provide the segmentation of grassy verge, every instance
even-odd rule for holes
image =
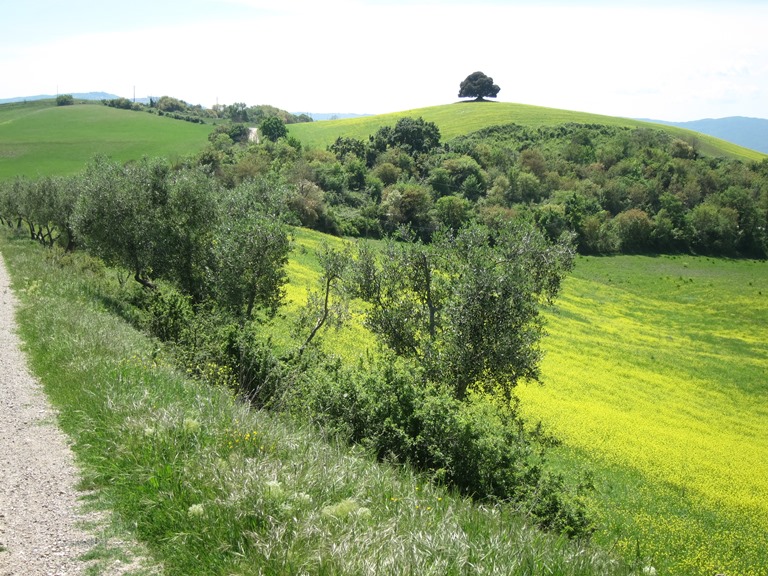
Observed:
[[[102,506],[114,510],[119,521],[132,529],[168,574],[555,574],[627,574],[631,571],[595,548],[536,531],[509,508],[478,506],[425,483],[413,473],[374,463],[363,454],[322,438],[317,431],[252,410],[235,401],[229,392],[187,380],[166,364],[157,346],[109,312],[120,288],[114,274],[82,255],[66,256],[1,234],[0,246],[22,305],[18,318],[32,367],[60,412],[60,424],[72,438],[83,476],[83,489],[95,490]]]

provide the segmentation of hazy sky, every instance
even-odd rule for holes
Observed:
[[[622,116],[676,121],[733,116],[768,117],[768,2],[753,0],[714,1],[656,0],[645,1],[421,0],[133,0],[129,2],[34,0],[28,2],[0,0],[0,98],[46,94],[103,91],[130,97],[171,95],[195,104],[269,104],[294,112],[337,112],[380,113],[455,102],[461,81],[476,69],[487,74],[501,87],[497,100]]]

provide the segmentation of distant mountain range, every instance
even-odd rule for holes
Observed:
[[[768,154],[768,119],[735,116],[718,119],[706,119],[684,122],[674,122],[658,120],[642,119],[645,121],[678,127],[695,131],[722,139],[763,153]]]

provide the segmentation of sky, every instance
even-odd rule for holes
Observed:
[[[501,88],[496,100],[626,117],[678,121],[735,116],[768,118],[768,4],[761,0],[587,0],[572,2],[561,0],[195,0],[137,0],[115,3],[87,0],[0,1],[0,98],[99,91],[130,98],[168,95],[202,106],[240,102],[250,105],[269,104],[295,113],[385,113],[456,102],[460,83],[472,72],[483,71]]]

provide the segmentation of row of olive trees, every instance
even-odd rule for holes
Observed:
[[[58,242],[67,248],[83,247],[109,264],[127,269],[138,283],[153,290],[159,278],[174,283],[195,302],[214,301],[242,320],[250,319],[257,310],[275,311],[282,297],[289,241],[280,213],[283,202],[274,198],[281,192],[262,180],[251,180],[231,189],[225,189],[200,167],[173,168],[163,159],[145,159],[125,165],[97,156],[80,175],[36,180],[17,179],[0,185],[0,221],[10,226],[26,228],[31,238],[50,246]]]
[[[124,165],[96,157],[82,174],[67,178],[13,181],[0,186],[0,211],[4,222],[47,244],[65,240],[68,247],[78,246],[129,272],[144,289],[136,290],[143,315],[138,323],[163,340],[174,341],[174,356],[188,372],[210,382],[231,386],[258,406],[282,409],[308,418],[369,447],[378,457],[409,464],[474,498],[508,501],[529,512],[537,523],[574,536],[589,532],[588,518],[564,479],[545,471],[542,447],[526,431],[512,397],[518,381],[537,378],[543,325],[539,309],[555,297],[575,255],[568,235],[553,243],[530,221],[507,222],[496,227],[474,226],[438,230],[427,243],[405,229],[378,250],[365,243],[339,251],[325,249],[318,254],[323,271],[321,289],[309,298],[298,334],[304,341],[295,354],[278,355],[258,319],[275,312],[283,296],[289,243],[282,215],[292,196],[276,178],[254,177],[228,189],[198,166],[171,167],[165,160],[146,159]],[[338,359],[326,358],[315,344],[329,327],[345,316],[344,297],[357,296],[366,302],[364,320],[386,350],[379,356],[345,366]]]

